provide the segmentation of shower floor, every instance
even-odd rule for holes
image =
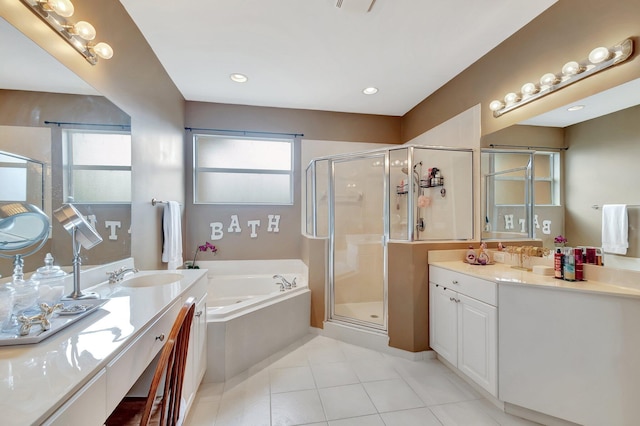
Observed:
[[[384,316],[383,301],[374,301],[372,302],[361,302],[337,304],[335,306],[334,314],[341,316],[360,320],[382,325],[384,324]]]

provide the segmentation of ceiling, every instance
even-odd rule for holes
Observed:
[[[158,0],[151,3],[137,0],[120,0],[185,98],[185,100],[401,116],[553,4],[556,0],[540,0],[515,3],[510,0],[376,0],[370,12],[353,11],[368,0],[343,0],[343,8],[336,7],[336,0],[184,0],[180,1]],[[248,83],[233,83],[229,77],[233,72],[248,75]],[[365,96],[361,90],[370,86],[378,87],[379,93]]]
[[[180,1],[156,0],[150,8],[149,3],[136,0],[121,0],[185,99],[196,101],[401,116],[553,4],[557,0],[541,0],[519,3],[516,8],[511,0],[376,0],[370,12],[357,9],[373,0],[342,0],[342,8],[335,7],[337,0],[186,0]],[[0,56],[13,59],[0,66],[0,88],[64,93],[97,94],[95,90],[30,41],[5,21],[0,18]],[[229,77],[232,73],[245,73],[250,80],[242,84],[232,82]],[[376,95],[363,95],[362,90],[370,85],[380,89]]]

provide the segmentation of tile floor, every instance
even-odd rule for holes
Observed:
[[[531,422],[504,413],[485,400],[467,384],[436,359],[412,361],[356,346],[325,337],[309,334],[295,344],[224,383],[202,384],[185,426],[282,426],[286,425],[341,426],[404,426],[423,425],[428,426],[471,425],[536,425]]]

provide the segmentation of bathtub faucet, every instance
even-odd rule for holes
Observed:
[[[286,289],[290,289],[297,286],[295,276],[292,282],[287,281],[283,276],[279,275],[274,275],[273,278],[275,279],[279,279],[282,281],[279,283],[275,283],[280,285],[281,287],[281,291],[283,291]]]
[[[108,272],[107,271],[108,279],[110,284],[114,284],[120,282],[124,278],[125,274],[130,273],[128,272],[137,273],[139,269],[133,268],[127,268],[123,266],[119,269],[114,271]]]

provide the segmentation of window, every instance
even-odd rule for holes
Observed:
[[[524,203],[522,196],[525,192],[526,179],[522,170],[528,162],[528,154],[495,154],[495,170],[506,170],[503,174],[497,173],[495,179],[495,205],[520,205]],[[535,205],[559,205],[559,154],[548,152],[536,152],[534,156],[534,183]]]
[[[196,134],[194,138],[194,203],[231,204],[257,204],[288,205],[293,204],[293,139],[274,139]]]
[[[64,130],[63,135],[63,156],[65,165],[64,184],[64,198],[67,202],[84,203],[131,203],[131,140],[129,132],[117,132],[74,130]]]

